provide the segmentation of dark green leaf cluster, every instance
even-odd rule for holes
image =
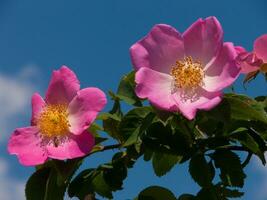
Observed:
[[[263,96],[253,99],[246,96],[233,93],[225,94],[221,103],[211,111],[201,111],[193,121],[186,120],[180,113],[169,113],[158,110],[143,100],[138,98],[135,94],[134,71],[122,78],[117,93],[110,92],[110,96],[114,103],[110,112],[100,114],[97,119],[103,122],[103,127],[94,123],[90,128],[90,132],[94,133],[96,140],[96,145],[91,154],[111,149],[118,148],[110,163],[101,164],[98,168],[89,168],[79,173],[76,177],[72,178],[73,173],[78,169],[84,158],[63,162],[51,161],[37,170],[28,181],[26,191],[27,199],[63,199],[66,188],[70,197],[76,196],[80,199],[95,199],[99,196],[109,199],[113,199],[113,192],[123,189],[123,182],[127,177],[127,172],[133,167],[136,160],[141,158],[152,163],[153,169],[157,176],[163,176],[175,166],[185,162],[189,162],[189,173],[193,179],[201,188],[197,194],[183,194],[178,197],[167,189],[157,186],[152,186],[145,189],[137,195],[136,200],[222,200],[241,197],[243,193],[239,190],[244,186],[246,175],[244,169],[252,156],[256,156],[265,164],[264,153],[267,149],[266,143],[267,137],[267,98]],[[112,137],[117,143],[113,145],[103,146],[102,142]],[[121,103],[125,103],[133,107],[125,113],[122,109]],[[242,161],[239,152],[248,156]]]

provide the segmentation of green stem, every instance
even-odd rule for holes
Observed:
[[[85,158],[89,156],[98,152],[102,152],[108,150],[120,148],[122,147],[122,144],[118,143],[120,144],[116,144],[104,146],[100,146],[100,148],[92,152],[91,152],[83,157],[81,158]]]
[[[218,150],[221,149],[226,150],[241,151],[243,151],[249,152],[249,149],[246,148],[241,146],[221,146],[223,147],[219,147],[214,150]]]
[[[218,147],[214,149],[206,149],[205,152],[217,150],[224,150],[237,151],[250,152],[250,150],[244,147],[240,146],[222,146]]]

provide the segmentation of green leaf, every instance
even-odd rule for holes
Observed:
[[[256,139],[256,140],[260,147],[264,147],[263,150],[265,147],[265,143],[264,141],[267,140],[267,125],[265,124],[254,122],[255,123],[251,124],[251,128],[250,130],[257,133],[258,136],[259,134],[259,138],[258,139],[262,140],[262,142],[258,143],[260,142]],[[262,145],[259,144],[261,143]]]
[[[89,128],[90,129],[88,129],[90,133],[95,134],[97,134],[99,130],[100,131],[103,131],[104,130],[101,126],[96,123],[92,123]]]
[[[196,200],[196,197],[194,195],[188,194],[183,194],[177,199],[180,200]]]
[[[176,200],[176,198],[172,192],[165,188],[158,186],[151,186],[145,189],[140,193],[139,194],[137,200]]]
[[[119,129],[120,122],[123,115],[122,111],[121,110],[120,101],[115,95],[115,94],[110,91],[109,93],[114,102],[112,109],[108,112],[110,113],[103,113],[98,116],[98,120],[99,119],[103,120],[103,125],[104,131],[110,135],[112,137],[120,142],[124,140],[123,139],[120,134],[118,129]]]
[[[220,188],[221,192],[225,197],[234,198],[238,198],[243,196],[244,194],[244,193],[239,191],[235,189],[234,190],[223,187],[224,188]]]
[[[120,152],[113,156],[112,167],[112,168],[104,170],[104,176],[105,182],[109,185],[112,190],[113,191],[120,190],[122,189],[123,181],[127,176],[127,169],[125,165],[125,158],[126,160],[124,153]]]
[[[86,195],[94,193],[93,189],[91,185],[91,180],[90,178],[93,173],[95,169],[87,169],[78,174],[70,184],[68,188],[68,194],[70,197],[74,197],[75,196],[79,198],[80,199],[85,199]]]
[[[108,112],[114,116],[112,117],[118,117],[118,119],[122,119],[121,118],[123,114],[121,110],[120,99],[111,91],[109,91],[109,95],[111,96],[112,100],[114,100],[114,103],[112,109]]]
[[[95,192],[104,197],[108,198],[112,198],[112,191],[110,187],[106,182],[103,175],[103,171],[99,171],[94,169],[89,169],[82,171],[70,184],[68,189],[68,193],[70,197],[74,197],[75,196],[79,198],[80,199],[85,199],[85,197],[89,194],[94,194],[94,192]]]
[[[230,139],[222,136],[218,136],[216,137],[210,137],[206,139],[201,140],[197,141],[200,142],[198,143],[205,146],[210,149],[218,149],[216,148],[226,146],[230,144],[229,140]]]
[[[230,189],[229,189],[222,184],[221,183],[214,185],[213,185],[207,188],[203,188],[198,192],[196,200],[228,200],[228,198],[236,198],[240,197],[245,193],[239,191],[235,189],[234,190]]]
[[[190,159],[189,167],[189,171],[192,177],[199,185],[203,187],[207,187],[212,185],[212,181],[214,177],[215,173],[212,163],[208,164],[203,154],[199,153],[192,157],[191,161]]]
[[[133,71],[128,74],[124,76],[123,76],[121,80],[118,89],[117,94],[116,96],[120,98],[122,100],[131,105],[140,106],[142,106],[142,104],[139,98],[136,96],[135,91],[135,85],[136,87],[135,80],[135,71]]]
[[[230,124],[231,120],[231,114],[230,107],[229,103],[225,100],[223,100],[220,104],[211,110],[207,111],[200,111],[198,115],[197,116],[197,128],[194,130],[199,130],[199,138],[206,139],[207,136],[212,136],[217,135],[215,136],[220,136],[224,135],[226,129],[229,124]]]
[[[126,141],[123,145],[123,147],[126,147],[131,145],[137,142],[138,138],[139,138],[140,128],[141,127],[137,127],[135,130]]]
[[[173,155],[160,152],[155,152],[153,155],[152,162],[154,171],[157,176],[162,176],[164,175],[172,169],[175,165],[176,164],[180,161],[182,157],[180,156]]]
[[[225,100],[223,100],[220,104],[213,109],[209,111],[201,111],[202,115],[204,115],[204,119],[206,117],[208,121],[208,124],[209,122],[211,126],[212,124],[210,122],[211,119],[215,121],[224,122],[222,123],[227,123],[229,122],[231,118],[231,114],[230,109],[231,108],[229,102]],[[204,120],[202,119],[200,118],[200,120]],[[206,128],[208,128],[207,126]]]
[[[93,137],[95,138],[95,145],[97,145],[107,140],[109,138],[105,138],[98,136]]]
[[[59,181],[59,179],[58,175],[54,169],[46,167],[44,167],[34,172],[34,173],[29,179],[26,185],[25,193],[26,195],[27,200],[60,200],[64,198],[65,190],[66,185],[65,185]]]
[[[127,140],[123,145],[124,147],[129,146],[137,142],[138,138],[145,132],[152,122],[155,116],[155,114],[154,113],[150,113],[146,115],[146,116],[141,122],[140,126],[138,127],[137,128]]]
[[[266,162],[265,159],[264,153],[262,152],[261,151],[258,144],[250,134],[249,134],[247,129],[239,130],[241,131],[236,131],[233,133],[232,133],[230,137],[239,142],[245,147],[247,148],[254,153],[259,156],[259,158],[263,161],[261,162]]]
[[[225,185],[231,186],[242,187],[243,187],[246,176],[243,170],[239,157],[234,153],[228,150],[216,150],[212,156],[214,160],[216,168],[219,168],[221,173],[220,174],[221,179]]]
[[[122,136],[126,141],[123,146],[128,146],[134,144],[137,140],[139,136],[146,128],[152,121],[154,117],[154,115],[151,111],[153,110],[149,107],[144,107],[140,108],[136,108],[129,111],[122,119],[119,129]]]
[[[144,148],[144,161],[148,161],[152,159],[153,155],[153,151],[152,150],[148,148]]]
[[[198,192],[197,197],[196,199],[199,200],[227,200],[227,199],[221,196],[220,195],[216,190],[215,187],[211,186],[213,187],[205,188],[203,188]]]
[[[94,123],[89,127],[88,131],[90,132],[87,134],[92,134],[94,136],[95,140],[95,145],[102,143],[102,142],[107,140],[107,138],[101,137],[99,133],[99,131],[103,131],[104,129],[99,125],[95,123]]]
[[[152,107],[154,113],[155,112],[157,116],[157,117],[154,122],[161,122],[165,125],[167,125],[169,122],[170,121],[172,120],[174,115],[172,115],[174,114],[170,112],[157,109],[154,107]]]
[[[93,187],[95,192],[96,192],[100,195],[107,198],[113,198],[112,194],[112,190],[108,184],[106,182],[104,178],[103,172],[102,171],[96,175],[93,179],[92,181],[92,185]]]
[[[70,184],[68,191],[70,198],[75,196],[81,199],[85,199],[86,196],[90,194],[93,195],[96,193],[104,197],[111,199],[112,197],[112,192],[118,190],[122,189],[123,180],[127,177],[127,170],[128,158],[128,154],[125,152],[119,152],[114,155],[111,163],[102,164],[96,169],[88,169],[81,172]]]
[[[110,118],[114,120],[119,121],[121,120],[121,116],[116,114],[106,113],[102,113],[98,115],[97,119],[102,120],[106,120]]]
[[[173,129],[170,124],[164,126],[164,124],[160,122],[155,122],[157,123],[152,123],[147,130],[142,139],[143,142],[145,146],[155,152],[163,152],[176,155],[182,156],[190,154],[192,152],[190,151],[192,140],[190,134],[182,130],[177,129]],[[179,124],[176,125],[179,126]]]
[[[243,95],[229,94],[224,96],[224,101],[225,101],[229,104],[231,113],[231,118],[236,120],[255,121],[260,121],[266,123],[267,123],[267,115],[265,111],[263,106],[258,102],[248,97]]]
[[[25,194],[26,192],[26,198],[29,200],[38,200],[36,199],[44,200],[45,198],[46,188],[46,184],[50,173],[50,169],[48,168],[44,168],[35,172],[29,179],[26,185]]]
[[[105,132],[107,133],[113,138],[121,142],[122,140],[123,142],[123,139],[120,134],[118,128],[119,130],[119,126],[120,122],[111,118],[104,120],[103,121],[103,127]]]
[[[194,131],[195,127],[191,127],[192,125],[192,123],[186,120],[187,121],[182,121],[178,119],[178,120],[174,118],[172,122],[171,121],[172,130],[173,132],[169,142],[171,148],[176,150],[180,154],[184,155],[189,153],[191,148],[192,148],[193,142]]]
[[[254,99],[259,102],[264,108],[267,113],[267,96],[259,96]]]

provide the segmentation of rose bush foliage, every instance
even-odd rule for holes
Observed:
[[[134,167],[137,160],[141,159],[152,163],[154,173],[161,178],[177,165],[188,163],[188,172],[201,189],[195,194],[182,194],[176,197],[175,192],[159,186],[150,186],[129,199],[145,200],[223,200],[242,197],[242,190],[247,176],[244,170],[249,163],[252,156],[257,156],[265,166],[266,162],[264,154],[267,149],[267,96],[252,98],[242,94],[237,94],[231,90],[232,85],[241,73],[245,74],[244,84],[246,84],[260,74],[267,76],[267,37],[264,35],[256,39],[253,52],[249,52],[242,47],[223,41],[223,29],[215,17],[197,20],[182,34],[169,25],[162,24],[154,26],[149,34],[129,48],[134,70],[123,77],[120,81],[116,92],[109,91],[109,101],[114,103],[109,112],[101,112],[107,100],[103,92],[96,88],[88,88],[80,90],[79,82],[75,74],[66,66],[54,72],[44,101],[37,93],[32,97],[33,113],[30,127],[16,129],[9,140],[8,152],[17,155],[21,164],[35,166],[36,170],[29,179],[26,185],[25,193],[28,200],[61,200],[66,196],[92,200],[101,198],[113,200],[113,193],[123,189],[123,184],[129,170]],[[88,166],[82,171],[78,170],[88,156],[116,148],[116,152],[108,163],[104,163],[95,168]]]

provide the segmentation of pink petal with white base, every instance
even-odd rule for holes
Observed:
[[[96,88],[87,88],[79,91],[69,105],[68,112],[69,110],[69,121],[71,126],[70,129],[71,133],[78,135],[88,128],[95,119],[98,113],[103,109],[107,102],[106,96],[105,95],[100,89]]]
[[[267,63],[267,34],[263,35],[256,39],[254,43],[254,51],[257,57],[263,60],[264,63]]]
[[[64,66],[62,66],[59,70],[55,70],[53,73],[46,95],[45,101],[49,104],[68,104],[74,97],[80,88],[79,80],[77,78],[74,72],[69,69],[68,67]]]
[[[257,71],[259,70],[261,65],[263,62],[262,60],[257,58],[256,54],[252,53],[249,53],[249,55],[247,55],[246,59],[242,62],[241,67],[241,73],[246,74],[250,73],[251,72]]]
[[[258,58],[254,52],[247,52],[246,49],[240,46],[236,46],[235,49],[237,53],[237,57],[236,59],[237,63],[241,68],[241,73],[245,74],[259,70],[260,65],[262,64],[262,60]]]
[[[147,67],[160,72],[169,73],[171,67],[177,59],[182,59],[184,56],[184,47],[183,40],[179,32],[171,26],[163,24],[158,24],[160,25],[155,25],[147,36],[133,45],[130,49],[131,58],[134,68],[137,70],[143,67]]]
[[[137,95],[141,98],[148,98],[150,102],[158,108],[170,111],[178,111],[178,109],[174,100],[171,93],[172,92],[172,88],[173,78],[169,75],[155,71],[149,68],[142,68],[137,71],[135,78],[135,80],[137,84],[136,90],[135,90]]]
[[[8,143],[8,153],[17,155],[21,164],[27,166],[32,166],[42,164],[47,160],[47,154],[41,143],[42,142],[38,134],[39,134],[39,130],[37,127],[31,126],[33,127],[28,127],[20,128],[16,129],[12,135]]]
[[[203,88],[208,91],[213,92],[220,91],[225,88],[231,85],[238,77],[241,69],[237,64],[235,59],[236,59],[237,54],[235,48],[232,43],[224,43],[222,48],[219,54],[216,58],[214,62],[206,69],[205,73],[204,84]]]
[[[45,105],[45,103],[42,97],[37,93],[35,93],[32,97],[32,115],[31,124],[32,126],[36,125],[36,122]]]
[[[222,96],[221,92],[213,92],[215,93],[208,92],[203,89],[200,88],[197,92],[197,99],[193,101],[189,100],[186,100],[182,97],[181,92],[178,91],[177,93],[173,95],[179,106],[179,109],[180,111],[186,118],[190,120],[194,119],[197,112],[197,110],[209,110],[211,109],[220,103],[222,99],[221,96]]]
[[[186,30],[183,34],[185,52],[187,56],[192,56],[194,60],[196,60],[201,61],[203,65],[205,65],[214,59],[222,46],[223,42],[223,31],[221,26],[217,19],[214,17],[209,17],[205,19],[199,19]]]

